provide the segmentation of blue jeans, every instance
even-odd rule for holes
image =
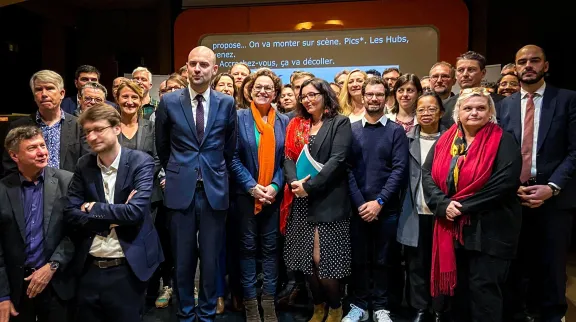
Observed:
[[[259,214],[254,215],[254,198],[247,195],[237,195],[237,210],[241,216],[240,255],[241,281],[244,295],[244,299],[255,299],[257,295],[256,286],[257,276],[256,253],[258,248],[257,245],[258,239],[260,242],[260,248],[262,252],[262,268],[264,277],[263,286],[263,294],[274,296],[276,292],[277,274],[277,240],[279,229],[279,207],[280,203],[278,200],[271,205],[264,206]]]

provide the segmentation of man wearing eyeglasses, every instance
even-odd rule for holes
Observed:
[[[105,87],[98,83],[94,82],[88,82],[81,88],[80,93],[80,104],[79,108],[75,111],[75,115],[78,116],[83,112],[96,104],[104,102],[107,95],[107,91]]]
[[[407,182],[408,148],[408,140],[402,126],[388,120],[384,114],[387,91],[383,79],[373,77],[367,79],[362,88],[366,112],[362,120],[352,123],[352,141],[349,162],[351,169],[349,173],[349,185],[354,211],[351,220],[352,265],[351,290],[351,310],[341,322],[356,322],[368,320],[368,308],[372,307],[374,311],[373,318],[374,322],[391,322],[390,286],[388,281],[390,273],[389,268],[399,263],[392,263],[391,249],[396,242],[397,225],[401,207],[401,194]]]
[[[448,62],[443,61],[437,63],[433,65],[429,72],[430,80],[430,88],[436,92],[444,103],[448,99],[453,96],[452,89],[456,82],[455,73],[456,73],[454,67]]]

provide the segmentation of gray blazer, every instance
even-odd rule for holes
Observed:
[[[417,189],[422,179],[422,174],[421,167],[425,160],[421,160],[420,139],[420,125],[416,125],[407,134],[409,142],[409,175],[410,181],[409,186],[405,194],[402,210],[399,219],[397,233],[397,241],[405,246],[418,247],[419,231],[419,215],[417,211],[415,198],[416,198]],[[440,132],[443,133],[447,129],[442,125],[440,125]]]

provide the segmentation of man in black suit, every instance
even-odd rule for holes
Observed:
[[[461,89],[481,87],[481,83],[486,74],[486,60],[484,56],[473,51],[469,51],[456,58],[456,79]],[[454,123],[453,114],[454,108],[459,96],[458,93],[444,101],[445,112],[441,120],[442,124],[448,128]],[[502,100],[504,96],[492,92],[491,96],[496,105],[497,110],[498,108],[498,102]]]
[[[72,172],[78,159],[87,152],[80,126],[78,125],[76,117],[63,111],[60,106],[65,93],[63,78],[58,74],[49,70],[43,70],[36,73],[31,77],[30,85],[34,98],[39,110],[28,117],[21,118],[10,124],[10,128],[27,125],[34,125],[38,127],[42,130],[45,142],[49,153],[48,166],[53,168],[66,170]],[[16,164],[5,150],[2,161],[5,176],[11,173],[17,172],[17,168]]]
[[[79,109],[81,105],[81,95],[82,89],[88,82],[92,82],[99,83],[100,77],[101,76],[100,72],[96,67],[88,65],[82,65],[76,69],[74,82],[77,90],[77,95],[68,97],[62,100],[61,108],[65,112],[69,114],[75,114]],[[108,101],[106,103],[112,106],[116,107],[115,103]]]
[[[516,70],[521,82],[521,91],[510,96],[503,100],[498,113],[499,121],[503,129],[513,134],[521,148],[523,160],[521,179],[522,185],[517,192],[523,204],[523,219],[517,261],[513,263],[509,274],[510,290],[506,297],[510,316],[507,320],[534,321],[527,313],[540,309],[541,321],[559,322],[567,311],[566,294],[566,264],[573,216],[576,209],[576,131],[576,92],[553,87],[545,82],[544,77],[549,67],[544,51],[537,46],[529,45],[519,50],[516,55]]]
[[[73,238],[77,249],[72,265],[73,272],[81,274],[78,284],[78,310],[77,321],[88,322],[140,322],[143,315],[144,298],[147,282],[164,258],[150,211],[150,200],[152,192],[154,172],[154,162],[151,156],[144,152],[121,147],[117,137],[121,134],[120,115],[113,107],[103,103],[99,103],[82,113],[79,119],[86,133],[87,141],[94,153],[85,155],[79,160],[68,193],[68,204],[65,210],[65,220],[75,228]]]
[[[66,302],[72,298],[74,293],[73,279],[64,270],[73,257],[75,247],[66,235],[62,219],[63,211],[63,198],[66,194],[73,173],[48,167],[48,151],[40,129],[33,126],[23,126],[11,130],[6,137],[5,146],[18,168],[19,173],[13,173],[0,181],[0,321],[45,322],[56,322],[67,321]]]

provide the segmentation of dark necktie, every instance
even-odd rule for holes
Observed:
[[[195,116],[196,130],[199,143],[201,143],[203,139],[204,135],[204,110],[202,101],[203,99],[202,95],[198,94],[195,98],[198,102]]]
[[[534,94],[528,92],[527,97],[528,95],[524,120],[524,130],[523,134],[521,147],[522,161],[522,168],[520,180],[523,183],[529,180],[531,176],[532,160],[533,143],[534,127],[534,111],[535,107],[533,97],[534,99]]]

